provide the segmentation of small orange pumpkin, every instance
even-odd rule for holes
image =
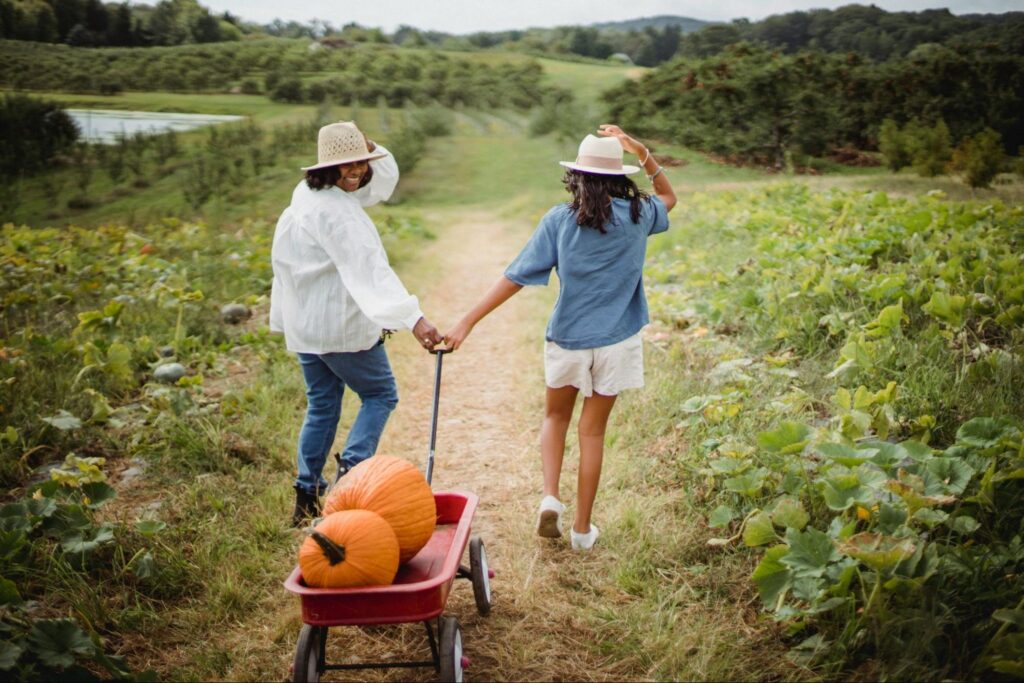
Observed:
[[[299,549],[299,564],[304,581],[308,586],[331,588],[391,584],[397,572],[399,561],[399,548],[397,539],[389,524],[377,514],[366,510],[349,510],[328,515],[316,526]]]
[[[424,476],[414,464],[401,458],[385,455],[375,455],[352,468],[327,495],[324,506],[324,515],[341,510],[365,509],[375,512],[390,524],[398,540],[401,562],[407,562],[427,543],[435,529],[437,517],[435,501],[431,489]]]

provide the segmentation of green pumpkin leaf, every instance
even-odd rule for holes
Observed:
[[[792,570],[794,577],[819,577],[824,575],[827,565],[831,562],[838,560],[840,556],[831,538],[826,534],[816,529],[810,528],[805,531],[798,531],[792,528],[787,530],[786,539],[789,546],[789,552],[780,561]]]
[[[789,497],[779,500],[772,513],[772,520],[775,525],[785,528],[792,528],[798,530],[802,530],[807,524],[809,520],[809,516],[800,501]]]
[[[44,519],[48,518],[54,514],[57,510],[57,502],[50,498],[33,498],[25,499],[25,506],[27,513],[33,517]]]
[[[876,338],[891,337],[900,332],[902,321],[905,318],[901,299],[900,303],[883,308],[876,319],[866,324],[864,328],[868,336]]]
[[[0,530],[0,561],[6,563],[12,561],[22,550],[28,542],[27,535],[23,529],[10,529],[8,530]]]
[[[907,538],[897,538],[869,532],[863,532],[852,537],[839,545],[839,549],[844,553],[861,561],[876,572],[887,572],[893,569],[901,562],[914,554],[916,547],[912,540]]]
[[[710,404],[722,398],[720,395],[701,395],[690,397],[681,405],[680,410],[684,413],[697,413],[702,411]]]
[[[80,491],[84,497],[83,501],[85,505],[91,509],[99,508],[107,502],[116,497],[116,489],[104,482],[88,482],[81,486]]]
[[[887,503],[881,503],[878,516],[878,529],[882,532],[888,534],[892,534],[907,521],[907,512]]]
[[[65,410],[60,410],[57,415],[39,418],[44,422],[61,431],[68,431],[77,429],[82,426],[82,421],[77,417]]]
[[[1,576],[0,579],[0,606],[21,604],[22,600],[21,596],[14,582]]]
[[[737,514],[731,507],[724,505],[720,505],[710,514],[708,522],[708,526],[712,528],[723,528],[727,526],[736,518]]]
[[[768,513],[761,511],[748,519],[743,531],[743,539],[746,546],[755,547],[779,540],[774,530],[771,517]]]
[[[973,468],[961,459],[944,457],[936,457],[926,462],[924,470],[921,474],[925,482],[925,493],[929,495],[949,494],[958,495],[963,493],[975,473]]]
[[[923,311],[955,328],[961,327],[965,321],[963,316],[966,300],[964,296],[958,295],[951,295],[942,291],[935,291],[929,301],[921,307]]]
[[[749,463],[743,461],[735,458],[727,457],[719,457],[708,460],[708,466],[718,474],[735,474],[749,468]]]
[[[4,671],[8,671],[16,665],[19,658],[24,649],[20,643],[6,641],[0,641],[0,670]]]
[[[983,418],[975,418],[965,423],[958,429],[956,437],[958,442],[971,446],[984,449],[996,445],[1004,437],[1012,435],[1015,429],[1009,421],[1001,419]]]
[[[981,525],[976,519],[968,515],[960,515],[946,520],[947,525],[956,532],[965,535],[970,535],[979,529]]]
[[[95,646],[90,638],[79,626],[69,619],[42,619],[34,622],[27,639],[32,648],[32,652],[45,666],[61,669],[71,667],[76,661],[75,655],[92,656],[95,652]]]
[[[906,440],[898,444],[899,448],[910,458],[918,462],[924,462],[934,457],[934,450],[925,444],[915,440]]]
[[[781,602],[791,585],[792,573],[788,567],[780,561],[788,554],[789,548],[785,545],[780,544],[768,549],[761,561],[755,569],[751,577],[757,587],[763,602],[768,609],[776,609],[781,606]]]
[[[948,513],[942,511],[929,508],[922,508],[914,512],[913,519],[921,522],[930,529],[946,521],[949,517]]]
[[[822,496],[829,508],[835,511],[841,511],[846,510],[856,504],[861,504],[868,508],[874,503],[874,497],[872,493],[867,487],[863,486],[861,480],[853,473],[830,476],[822,480]]]
[[[834,517],[829,525],[828,532],[828,536],[833,539],[838,541],[847,539],[852,536],[856,528],[857,524],[856,520],[851,521],[844,524],[844,520],[840,517]]]
[[[801,452],[809,441],[812,431],[810,427],[801,423],[786,421],[780,424],[776,430],[759,433],[757,437],[758,446],[770,452],[784,454],[793,454]]]
[[[878,453],[878,449],[874,448],[866,448],[856,449],[845,444],[837,443],[823,443],[815,445],[815,450],[822,455],[847,467],[853,468],[870,461]]]
[[[725,480],[723,484],[726,490],[737,493],[746,497],[753,497],[759,494],[764,485],[767,472],[768,471],[762,468],[757,469]]]

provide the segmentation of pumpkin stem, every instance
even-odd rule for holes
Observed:
[[[339,545],[318,531],[313,531],[311,535],[313,539],[322,549],[332,566],[344,561],[345,559],[345,550],[344,546]]]

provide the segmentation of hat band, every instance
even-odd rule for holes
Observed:
[[[621,160],[608,157],[592,155],[578,155],[576,161],[577,165],[587,166],[609,170],[622,170],[623,166]]]

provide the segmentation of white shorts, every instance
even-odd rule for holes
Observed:
[[[640,388],[644,386],[643,345],[642,337],[638,333],[622,341],[611,345],[591,349],[573,350],[565,349],[548,340],[545,346],[545,380],[548,387],[557,388],[568,386],[577,387],[587,398],[595,393],[608,396],[616,395],[625,389]]]

